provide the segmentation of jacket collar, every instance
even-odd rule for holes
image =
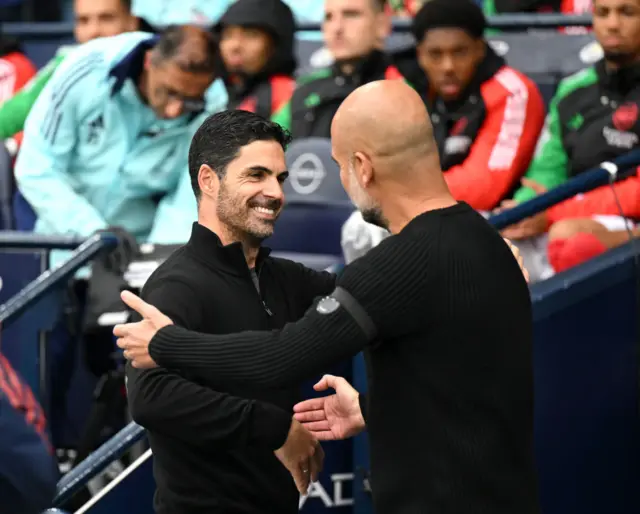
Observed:
[[[600,82],[604,90],[625,95],[640,85],[640,63],[635,64],[614,70],[607,69],[604,58],[594,65]]]
[[[375,50],[367,56],[353,62],[354,72],[347,76],[341,71],[341,66],[344,62],[335,62],[332,67],[334,76],[342,76],[357,84],[361,84],[366,83],[380,76],[391,63],[390,60],[384,52]]]
[[[129,51],[129,53],[110,69],[109,75],[115,79],[110,92],[112,96],[120,92],[126,80],[131,79],[136,83],[143,70],[145,53],[155,45],[160,36],[155,35],[147,39],[142,41]]]
[[[237,242],[225,246],[221,242],[217,234],[196,222],[193,223],[191,236],[187,245],[205,264],[215,269],[221,269],[228,273],[240,276],[248,275],[249,270],[242,247],[241,243]],[[261,247],[257,256],[255,269],[258,273],[271,251],[268,247]]]

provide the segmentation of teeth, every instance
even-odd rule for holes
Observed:
[[[258,212],[270,215],[272,215],[276,212],[274,210],[262,207],[254,207],[254,209]]]

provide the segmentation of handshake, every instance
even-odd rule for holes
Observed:
[[[294,416],[287,439],[282,447],[275,451],[275,455],[290,472],[301,495],[306,494],[311,482],[316,482],[322,469],[324,454],[319,441],[346,439],[358,434],[366,427],[360,408],[358,393],[344,378],[326,375],[313,387],[317,391],[323,391],[331,388],[335,390],[335,394],[328,396],[304,401],[294,406]]]

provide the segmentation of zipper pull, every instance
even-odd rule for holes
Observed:
[[[268,307],[264,301],[263,299],[262,302],[262,303],[265,310],[269,317],[272,317],[273,315],[273,314]]]

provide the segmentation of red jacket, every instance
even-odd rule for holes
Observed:
[[[18,52],[13,52],[0,57],[0,104],[9,99],[29,81],[36,73],[36,69],[29,59],[23,54]]]
[[[480,65],[466,97],[454,110],[449,110],[444,103],[436,99],[431,114],[435,137],[438,144],[442,168],[451,193],[457,200],[464,201],[477,210],[488,211],[498,206],[501,201],[509,196],[527,169],[536,147],[538,138],[544,123],[545,109],[542,97],[535,83],[523,74],[509,67],[488,46],[487,57]]]

